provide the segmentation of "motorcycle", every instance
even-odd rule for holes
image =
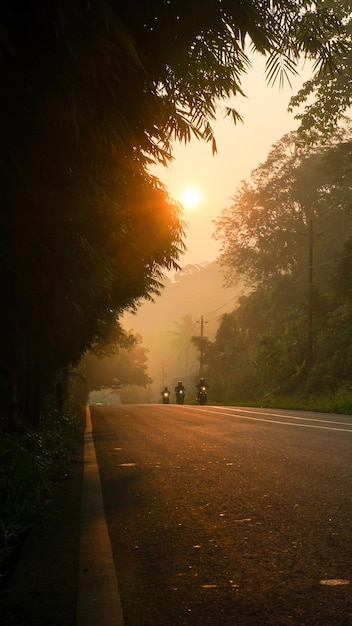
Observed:
[[[170,391],[168,390],[163,390],[162,393],[162,403],[165,404],[169,404],[170,400]]]
[[[185,391],[182,389],[178,389],[176,392],[176,396],[177,404],[184,404]]]
[[[203,386],[199,388],[198,393],[196,398],[197,402],[201,405],[205,405],[207,401],[207,388],[204,386]]]

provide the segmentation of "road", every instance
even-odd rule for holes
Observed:
[[[91,406],[94,438],[102,484],[105,507],[121,598],[125,626],[335,626],[352,625],[352,416],[333,415],[280,410],[204,406],[150,405]]]

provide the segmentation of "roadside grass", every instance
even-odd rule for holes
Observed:
[[[223,403],[220,401],[216,401],[217,405],[230,406],[246,406],[266,408],[274,408],[309,411],[315,412],[343,414],[348,415],[352,415],[352,391],[342,391],[335,393],[330,393],[322,395],[296,396],[288,396],[286,397],[273,394],[268,394],[261,398],[235,398],[230,402]]]
[[[270,408],[276,408],[308,411],[326,413],[344,414],[348,415],[352,414],[352,392],[341,392],[333,394],[326,394],[319,396],[308,396],[286,397],[267,396],[249,404],[252,406]],[[240,406],[248,406],[248,402],[239,402]]]
[[[43,417],[37,429],[27,428],[15,433],[2,433],[0,441],[0,587],[5,580],[12,563],[16,549],[29,528],[44,519],[48,512],[54,486],[66,478],[77,448],[79,435],[80,413],[79,407],[70,407],[63,415],[54,410]]]

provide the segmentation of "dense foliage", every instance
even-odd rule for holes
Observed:
[[[104,388],[108,388],[112,390],[119,390],[124,387],[135,385],[145,387],[152,382],[147,372],[147,351],[142,345],[142,338],[139,336],[133,338],[133,344],[125,347],[120,346],[118,350],[113,354],[104,354],[96,355],[91,351],[84,355],[80,363],[78,371],[84,379],[84,385],[80,385],[80,393],[79,397],[87,403],[90,392]]]
[[[230,208],[225,210],[217,223],[217,235],[222,243],[222,261],[227,269],[230,282],[243,275],[247,280],[248,292],[233,313],[224,317],[211,350],[209,372],[214,380],[217,396],[229,400],[281,396],[349,391],[352,385],[351,352],[351,288],[352,178],[350,169],[352,145],[349,128],[345,127],[323,144],[305,144],[296,132],[286,136],[273,146],[267,160],[253,172],[251,180],[241,185]]]
[[[319,73],[306,82],[296,95],[292,97],[290,105],[291,111],[296,112],[296,117],[300,122],[300,133],[310,142],[316,142],[330,140],[335,133],[340,121],[349,110],[352,102],[351,97],[352,51],[351,43],[352,25],[352,5],[350,0],[332,0],[332,5],[337,16],[343,14],[345,27],[345,48],[339,58],[338,65],[338,71],[333,73]],[[297,108],[301,108],[304,103],[304,110],[297,112]]]
[[[0,586],[2,593],[13,568],[17,553],[16,549],[20,540],[31,525],[54,511],[51,503],[55,486],[66,477],[76,452],[80,428],[81,411],[72,409],[62,414],[48,408],[39,426],[35,429],[29,428],[21,433],[5,433],[0,440]]]
[[[169,162],[172,139],[188,141],[192,134],[216,147],[211,126],[219,99],[241,92],[240,77],[249,68],[248,46],[268,55],[268,79],[290,72],[301,55],[316,59],[318,68],[335,66],[346,47],[342,11],[337,15],[323,2],[312,3],[304,0],[253,1],[214,0],[186,2],[167,0],[91,0],[37,0],[28,4],[18,0],[3,0],[0,12],[0,76],[2,91],[0,106],[1,131],[0,152],[2,227],[0,237],[2,311],[1,320],[0,414],[3,427],[12,427],[15,419],[38,422],[42,395],[51,391],[72,362],[76,364],[92,343],[103,337],[124,309],[158,293],[163,269],[176,266],[183,247],[183,227],[179,207],[170,199],[162,185],[147,172],[150,162]],[[236,110],[225,110],[236,119]]]

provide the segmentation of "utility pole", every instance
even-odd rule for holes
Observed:
[[[313,222],[312,217],[309,222],[309,254],[308,277],[308,318],[307,341],[307,362],[308,368],[312,365],[313,359],[313,239],[314,235],[313,228]]]
[[[203,327],[204,329],[203,315],[201,315],[200,326],[200,335],[201,339],[200,346],[200,375],[202,378],[203,368]]]
[[[204,324],[203,315],[201,315],[200,324],[200,377],[202,377],[203,371],[204,350]]]
[[[313,362],[314,352],[314,343],[313,320],[313,259],[314,237],[323,234],[314,232],[313,219],[311,216],[308,223],[308,290],[307,333],[307,341],[306,362],[307,368],[310,368]],[[304,233],[299,233],[303,235]]]

